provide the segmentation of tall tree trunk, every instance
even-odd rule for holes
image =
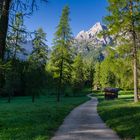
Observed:
[[[134,48],[133,48],[134,57],[133,57],[133,65],[134,65],[134,70],[133,71],[134,72],[134,102],[138,102],[138,70],[137,70],[137,47],[135,43],[135,41],[134,41]],[[134,39],[133,39],[134,40]]]
[[[1,15],[2,10],[3,0],[0,0],[0,17]]]
[[[6,39],[8,28],[9,14],[10,4],[12,0],[2,0],[1,4],[0,23],[0,58],[3,62],[5,54],[6,43]],[[4,71],[2,70],[0,70],[0,88],[3,88],[5,81],[4,75]]]
[[[134,4],[133,6],[133,2],[134,1],[130,0],[130,13],[131,17],[132,21],[131,19],[132,23],[131,21],[132,30],[131,33],[132,31],[133,43],[133,68],[134,82],[134,102],[138,102],[138,71],[137,60],[138,62],[137,57],[137,48],[136,37],[135,26],[135,22],[133,16],[133,11],[134,13],[133,8]]]
[[[60,65],[60,71],[59,84],[59,88],[57,96],[57,102],[60,102],[60,96],[62,89],[62,84],[63,70],[63,61],[64,61],[62,57],[61,67]]]
[[[0,20],[0,59],[4,60],[2,59],[4,59],[6,44],[6,39],[8,27],[9,15],[10,4],[12,0],[3,0],[2,8]]]

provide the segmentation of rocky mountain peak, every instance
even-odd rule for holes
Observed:
[[[103,28],[100,22],[98,22],[87,32],[95,34],[96,33],[103,30]]]
[[[83,31],[80,31],[76,37],[76,39],[80,40],[83,39],[88,39],[93,38],[93,36],[97,35],[97,34],[107,28],[103,25],[102,26],[100,22],[97,22],[94,26],[87,31],[81,30]]]
[[[105,36],[99,37],[99,33],[102,31],[107,30],[107,27],[103,25],[99,22],[96,23],[96,24],[92,26],[89,30],[85,31],[83,30],[79,32],[75,38],[77,44],[76,47],[78,52],[83,53],[88,55],[88,53],[90,53],[96,50],[96,51],[100,49],[100,50],[104,50],[105,47],[110,44],[112,40],[110,36]]]

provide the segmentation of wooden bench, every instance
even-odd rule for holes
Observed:
[[[104,91],[105,92],[104,96],[106,100],[109,100],[118,98],[118,93],[120,89],[118,88],[104,88],[103,92]]]

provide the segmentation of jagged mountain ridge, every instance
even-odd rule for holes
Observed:
[[[99,33],[105,30],[107,30],[107,27],[103,25],[99,22],[97,22],[92,28],[87,31],[82,30],[82,31],[79,32],[75,38],[76,42],[76,48],[78,52],[83,54],[85,56],[89,56],[96,52],[97,54],[97,51],[103,52],[106,46],[110,45],[112,42],[112,38],[109,36],[100,36],[99,38]]]

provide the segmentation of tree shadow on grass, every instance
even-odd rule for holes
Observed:
[[[111,101],[104,101],[100,102],[98,108],[98,112],[103,120],[107,123],[108,126],[115,130],[118,134],[120,136],[123,138],[133,138],[140,137],[140,104],[135,104],[131,101],[128,101],[126,100],[131,98],[126,98],[124,99],[117,100]]]

